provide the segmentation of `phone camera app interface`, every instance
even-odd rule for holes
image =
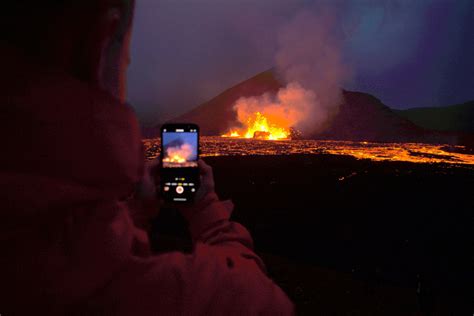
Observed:
[[[177,128],[173,129],[165,128],[162,134],[162,165],[163,169],[162,178],[162,194],[167,199],[176,202],[184,202],[191,201],[198,188],[198,180],[199,176],[198,165],[198,148],[199,144],[198,137],[198,130],[191,128]]]

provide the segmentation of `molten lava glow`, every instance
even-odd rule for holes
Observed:
[[[178,154],[174,154],[176,155],[171,156],[162,160],[165,162],[180,163],[182,163],[186,162],[186,159],[182,157]]]
[[[281,127],[275,122],[269,122],[269,120],[266,116],[259,112],[256,112],[247,119],[246,125],[246,129],[240,132],[236,130],[233,130],[226,134],[222,135],[222,137],[226,137],[245,138],[250,139],[255,138],[269,140],[281,140],[288,139],[290,135],[289,128]]]
[[[440,145],[417,143],[381,143],[346,141],[328,141],[306,140],[281,141],[277,142],[257,141],[250,141],[244,138],[201,137],[202,157],[216,156],[275,155],[311,154],[316,155],[320,154],[343,155],[351,156],[360,159],[369,159],[373,161],[400,161],[431,164],[438,163],[461,165],[470,165],[474,166],[474,155],[465,153],[462,146]],[[159,139],[144,140],[148,160],[156,158],[159,153],[160,141]]]
[[[241,137],[240,133],[237,131],[230,131],[230,132],[221,136],[222,137],[233,137],[237,138]]]
[[[262,135],[268,135],[263,137],[270,140],[287,139],[289,136],[289,132],[286,128],[280,127],[273,123],[269,123],[267,118],[259,112],[256,112],[253,116],[249,118],[247,122],[248,124],[248,128],[245,134],[245,138],[253,138],[257,136],[259,131]]]

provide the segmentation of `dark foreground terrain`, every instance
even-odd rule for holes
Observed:
[[[474,210],[474,168],[470,166],[437,165],[396,162],[376,162],[343,156],[321,155],[292,155],[280,156],[213,157],[205,160],[214,167],[218,193],[224,198],[232,198],[236,206],[232,219],[245,225],[254,237],[256,249],[267,265],[270,276],[281,286],[295,303],[299,314],[342,315],[472,315],[474,298]],[[157,252],[178,249],[190,250],[190,245],[184,224],[175,211],[164,209],[154,225],[152,241]]]

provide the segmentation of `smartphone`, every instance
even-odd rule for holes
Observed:
[[[188,203],[193,201],[200,184],[200,180],[198,164],[199,156],[199,127],[195,124],[164,124],[161,129],[161,171],[160,176],[161,194],[165,201],[179,203]]]

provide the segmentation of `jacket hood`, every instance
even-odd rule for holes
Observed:
[[[67,74],[56,70],[41,68],[29,62],[11,49],[1,47],[6,53],[0,63],[2,71],[0,82],[0,138],[1,142],[0,169],[0,195],[4,203],[0,216],[4,219],[9,217],[28,216],[34,213],[63,209],[65,205],[70,205],[121,199],[130,193],[135,183],[139,181],[143,166],[143,153],[138,124],[132,109],[107,93],[78,80]]]

